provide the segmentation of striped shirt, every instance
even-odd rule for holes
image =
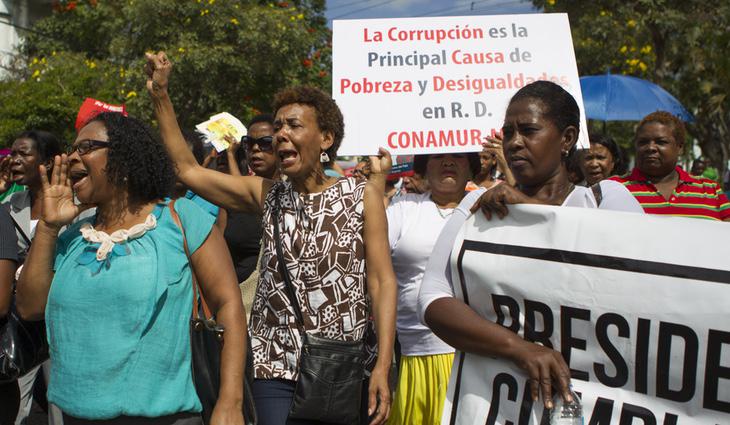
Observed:
[[[679,176],[677,186],[668,200],[658,192],[656,187],[638,168],[634,168],[630,174],[623,176],[616,176],[609,178],[623,184],[637,199],[646,213],[717,220],[723,220],[730,219],[730,202],[717,183],[709,179],[693,176],[684,171],[681,167],[677,166],[676,170]]]

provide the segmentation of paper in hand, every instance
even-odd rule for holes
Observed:
[[[209,120],[196,125],[196,129],[206,137],[206,142],[212,144],[215,148],[217,152],[222,152],[229,148],[230,143],[224,138],[229,135],[236,140],[241,140],[241,138],[247,134],[247,128],[235,117],[226,111],[218,114],[211,116]]]

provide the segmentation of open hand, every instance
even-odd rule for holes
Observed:
[[[149,92],[154,97],[166,93],[169,80],[169,76],[172,70],[172,64],[168,59],[165,52],[161,52],[155,53],[145,53],[146,61],[144,71],[147,76],[147,81],[146,86]]]
[[[4,193],[9,190],[12,184],[10,168],[11,158],[10,156],[6,156],[0,160],[0,194]]]
[[[41,192],[42,204],[41,220],[50,227],[59,229],[69,223],[84,210],[93,207],[93,205],[76,205],[74,201],[73,192],[68,172],[69,167],[68,158],[65,154],[54,158],[52,173],[50,183],[49,181],[46,166],[40,164],[39,169],[42,186]]]

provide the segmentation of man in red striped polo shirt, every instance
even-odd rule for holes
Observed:
[[[637,199],[644,209],[646,213],[730,221],[730,202],[717,183],[711,180],[690,175],[676,164],[684,146],[685,134],[684,124],[675,116],[665,111],[658,111],[644,117],[637,129],[634,142],[636,151],[636,166],[630,174],[620,177],[616,176],[611,179],[622,183]]]

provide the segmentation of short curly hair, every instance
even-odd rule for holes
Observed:
[[[116,187],[126,189],[131,201],[135,202],[144,203],[164,198],[169,196],[176,180],[174,166],[161,142],[154,136],[150,129],[139,120],[116,113],[107,112],[98,115],[88,122],[101,122],[106,129],[109,143],[106,171],[109,182]]]
[[[658,123],[670,127],[673,136],[676,142],[683,146],[685,142],[686,132],[684,124],[678,117],[666,111],[656,111],[645,116],[640,122],[636,129],[636,134],[638,134],[639,130],[645,125],[649,123]]]
[[[275,95],[273,103],[273,109],[276,113],[282,107],[293,104],[301,104],[310,106],[315,109],[319,129],[323,132],[332,132],[334,141],[331,147],[326,150],[331,162],[336,158],[337,151],[344,136],[344,122],[342,113],[334,100],[325,92],[317,88],[309,86],[295,86],[281,90]]]

